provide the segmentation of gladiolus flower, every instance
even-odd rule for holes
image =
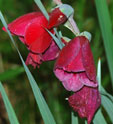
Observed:
[[[13,21],[12,23],[8,24],[8,28],[11,32],[13,34],[19,36],[20,40],[25,44],[32,53],[41,53],[45,51],[49,46],[52,40],[52,38],[45,29],[46,27],[47,29],[48,22],[47,20],[42,13],[38,12],[32,12],[34,13],[30,13],[22,16]],[[50,31],[53,33],[53,30]]]
[[[55,9],[53,13],[51,11],[49,22],[48,21],[45,17],[41,12],[35,12],[24,15],[18,18],[9,24],[8,23],[8,28],[13,35],[17,35],[19,38],[26,46],[30,52],[27,58],[26,63],[27,64],[31,64],[35,67],[40,64],[41,64],[42,61],[46,61],[53,60],[58,56],[59,50],[59,49],[54,42],[52,38],[49,34],[45,29],[47,28],[48,30],[54,34],[53,27],[57,26],[65,21],[67,17],[65,16],[62,17],[65,19],[60,22],[61,21],[57,21],[62,13],[58,13],[58,15],[57,12]],[[55,19],[52,17],[54,12],[56,13],[57,15]],[[6,30],[3,26],[3,30],[5,30],[6,32]],[[50,29],[48,29],[48,24],[49,26]]]
[[[88,39],[84,36],[78,36],[72,40],[64,47],[60,53],[55,65],[54,70],[54,72],[56,76],[63,84],[65,88],[69,91],[73,91],[75,92],[81,89],[84,85],[86,86],[93,87],[97,87],[96,75],[96,71],[93,59],[93,56],[90,47]]]
[[[97,88],[96,86],[96,88],[88,87],[84,86],[83,88],[78,91],[68,98],[68,101],[70,105],[73,109],[74,111],[78,112],[78,113],[81,118],[86,117],[88,122],[88,124],[90,124],[93,117],[96,111],[100,105],[101,104],[101,100],[99,92]]]

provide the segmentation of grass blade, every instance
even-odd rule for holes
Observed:
[[[64,44],[63,43],[61,44],[62,43],[58,41],[60,40],[54,35],[47,29],[46,28],[47,31],[51,36],[59,47],[61,50],[63,48]]]
[[[0,90],[4,103],[8,114],[9,120],[11,124],[19,124],[19,123],[16,116],[11,104],[4,89],[4,86],[3,88],[1,81],[0,83]]]
[[[99,109],[96,114],[93,120],[93,123],[96,124],[107,124],[105,119],[101,111],[101,109]]]
[[[70,124],[78,124],[78,117],[74,115],[74,112],[71,113],[72,123]]]
[[[113,103],[113,96],[111,94],[107,93],[105,89],[102,87],[101,90],[102,88],[101,93],[102,95],[107,96]]]
[[[50,111],[46,102],[43,97],[43,95],[42,95],[40,90],[37,84],[28,68],[25,63],[18,49],[12,36],[10,32],[7,27],[7,25],[3,16],[1,12],[0,13],[0,18],[7,31],[8,34],[12,42],[18,53],[23,65],[28,78],[32,89],[33,91],[34,96],[36,100],[38,106],[43,119],[45,124],[56,124],[56,123]]]
[[[96,7],[99,21],[100,26],[101,30],[104,43],[106,55],[107,55],[107,59],[110,72],[112,83],[112,87],[113,85],[113,47],[112,49],[113,45],[113,39],[112,24],[110,18],[110,17],[107,5],[106,0],[95,0]]]
[[[47,19],[48,20],[49,20],[49,16],[46,10],[41,1],[42,0],[34,0],[38,7],[39,7],[41,11]]]
[[[102,105],[106,111],[110,118],[110,119],[112,122],[113,124],[113,102],[111,102],[111,100],[105,96],[103,95],[101,95],[102,101]]]
[[[113,97],[105,91],[105,90],[101,85],[101,63],[100,58],[98,62],[97,73],[97,79],[99,83],[99,90],[101,93],[101,98],[102,104],[104,108],[108,114],[113,124],[113,117],[112,119],[113,112],[112,107],[113,109],[113,100],[112,102],[113,98]],[[99,123],[102,124],[100,123],[104,124],[105,123],[106,124],[103,116],[101,112],[101,108],[97,113],[98,114],[94,120],[95,122],[95,124]],[[99,119],[100,118],[102,119]],[[102,121],[104,122],[101,122]]]
[[[97,80],[99,84],[99,91],[101,91],[101,60],[99,58],[98,62],[97,71]]]

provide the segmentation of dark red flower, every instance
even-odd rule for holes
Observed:
[[[74,110],[74,111],[78,112],[78,113],[81,118],[86,117],[88,122],[88,124],[90,124],[93,117],[96,111],[99,107],[101,103],[101,100],[99,92],[97,86],[96,88],[88,87],[84,86],[83,88],[78,91],[68,98],[68,101],[70,105]]]
[[[53,27],[57,26],[65,21],[65,20],[61,22],[55,20],[59,20],[59,18],[58,14],[62,14],[56,12],[57,15],[55,19],[52,18],[53,14],[51,14],[55,12],[55,11],[50,14],[51,15],[48,24],[48,20],[45,17],[41,12],[37,12],[29,13],[18,18],[9,24],[8,23],[8,28],[13,35],[17,35],[21,41],[25,44],[30,52],[27,58],[26,63],[27,64],[31,64],[35,67],[40,64],[41,64],[42,61],[46,61],[55,59],[57,56],[59,52],[59,48],[57,47],[49,33],[45,30],[48,26],[50,24],[51,25],[51,29],[47,29],[54,34]],[[6,31],[4,27],[2,29]]]
[[[56,75],[63,84],[66,89],[70,91],[74,91],[75,92],[81,89],[84,85],[92,87],[97,87],[96,75],[96,71],[93,59],[93,56],[91,51],[89,42],[87,38],[83,36],[78,36],[72,40],[64,47],[60,53],[55,65],[54,70],[55,75]]]

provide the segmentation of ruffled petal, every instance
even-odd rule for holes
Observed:
[[[79,90],[83,87],[84,84],[82,83],[80,79],[79,74],[69,73],[65,71],[64,71],[61,69],[57,69],[55,70],[54,71],[54,72],[56,76],[62,83],[66,90],[70,91],[74,91],[75,92]]]
[[[101,103],[101,100],[99,92],[97,88],[83,87],[82,89],[75,93],[71,96],[69,97],[68,101],[70,105],[74,110],[74,111],[78,112],[78,113],[81,118],[86,117],[88,121],[88,124],[90,124],[93,117],[96,111],[99,107]]]
[[[40,55],[29,53],[26,60],[26,65],[31,65],[35,68],[40,66],[39,65],[42,63],[42,55]]]
[[[79,73],[80,79],[81,82],[85,85],[91,87],[97,87],[98,85],[97,80],[96,82],[92,81],[87,77],[86,72],[82,72],[84,73]]]

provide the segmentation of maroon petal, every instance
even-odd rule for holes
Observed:
[[[26,65],[32,65],[35,69],[37,65],[38,68],[39,66],[42,62],[42,56],[40,55],[29,53],[26,60]]]
[[[68,71],[69,72],[81,72],[85,71],[85,69],[83,65],[82,58],[82,53],[81,48],[78,54],[73,60],[74,61],[71,61],[65,68],[64,66],[64,70]]]
[[[40,19],[36,19],[32,21],[26,29],[25,36],[25,42],[27,46],[28,44],[30,51],[32,51],[34,53],[41,53],[45,51],[49,46],[51,42],[52,38],[44,28],[44,27],[46,28],[48,22],[44,16],[43,15]]]
[[[80,80],[84,85],[92,87],[97,87],[98,85],[98,83],[93,81],[92,81],[87,77],[86,72],[81,72],[83,73],[79,73],[80,79]]]
[[[83,87],[81,90],[75,93],[71,96],[70,96],[68,100],[70,105],[74,110],[74,111],[78,112],[79,116],[82,117],[86,117],[88,121],[88,124],[90,124],[93,117],[96,111],[100,105],[101,104],[101,100],[99,92],[97,88]]]
[[[87,38],[83,36],[78,37],[80,38],[80,40],[82,48],[82,58],[84,67],[86,71],[86,73],[90,80],[97,82],[96,81],[96,70],[93,57],[93,54],[92,54],[89,42]]]
[[[55,68],[63,68],[69,65],[70,63],[70,61],[71,63],[78,54],[80,50],[81,45],[80,47],[79,37],[78,39],[77,37],[75,38],[68,43],[61,51],[55,65]]]
[[[59,25],[63,23],[67,20],[67,17],[58,9],[60,8],[56,8],[51,12],[48,25],[48,29],[50,29]]]
[[[42,16],[43,16],[43,14],[39,12],[32,12],[34,13],[29,13],[22,16],[21,16],[12,22],[13,23],[8,24],[8,28],[11,32],[12,33],[16,35],[23,36],[24,36],[25,32],[25,29],[26,27],[30,22],[31,21],[36,18],[38,18]]]
[[[60,51],[58,47],[53,40],[50,46],[45,52],[44,54],[43,52],[43,61],[48,61],[53,60],[57,58],[59,54],[59,50]]]
[[[69,73],[61,69],[55,69],[54,72],[56,76],[57,78],[58,76],[58,78],[62,83],[66,90],[70,91],[74,91],[75,92],[81,89],[83,86],[84,85],[80,80],[79,74]]]

